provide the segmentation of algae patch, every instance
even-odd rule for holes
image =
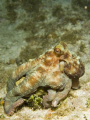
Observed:
[[[86,105],[87,109],[88,108],[90,107],[90,96],[87,100]]]
[[[65,35],[62,35],[61,40],[67,42],[67,43],[71,43],[75,44],[76,42],[77,41],[81,39],[80,32],[76,30],[72,30],[74,31],[67,31],[63,34]]]
[[[6,7],[7,11],[6,15],[7,13],[7,19],[11,22],[9,23],[14,23],[16,21],[17,17],[17,12],[15,10],[17,6],[16,2],[6,0]]]
[[[1,114],[0,117],[2,119],[6,118],[5,117],[5,115]]]
[[[82,8],[84,8],[85,5],[88,5],[88,0],[72,0],[72,5],[74,6],[78,6]]]
[[[0,98],[0,104],[1,106],[4,105],[4,99],[2,98]]]
[[[57,5],[57,7],[56,5],[52,12],[52,15],[55,17],[59,18],[59,19],[63,17],[65,14],[64,10],[61,5]]]
[[[85,53],[86,44],[85,46],[85,44],[81,42],[80,47],[80,52],[84,52]]]
[[[24,100],[26,105],[29,107],[30,107],[35,110],[36,109],[42,108],[43,107],[42,102],[43,98],[42,100],[44,94],[45,96],[47,93],[47,89],[49,88],[45,88],[39,87],[36,92],[29,97],[30,98],[25,98]]]
[[[28,105],[29,107],[33,107],[33,109],[41,108],[42,98],[37,95],[34,94],[33,96],[32,94],[28,100],[26,98],[25,101]]]
[[[31,47],[30,43],[29,45],[27,45],[27,47],[21,51],[20,55],[19,55],[20,61],[25,62],[28,61],[29,59],[34,59],[34,58],[37,58],[38,56],[41,55],[43,51],[42,50],[41,48],[37,48],[35,49]],[[36,49],[38,49],[36,50]]]
[[[29,11],[29,13],[33,11],[34,12],[39,12],[39,9],[42,2],[41,1],[43,0],[22,0],[21,4],[22,8],[24,8],[28,13]]]

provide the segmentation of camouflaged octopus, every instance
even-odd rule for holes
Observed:
[[[16,107],[17,107],[24,103],[24,97],[33,93],[37,90],[37,88],[41,86],[44,87],[49,87],[47,95],[43,96],[43,101],[42,103],[44,107],[49,107],[51,106],[56,107],[61,100],[65,98],[68,94],[71,88],[76,89],[78,89],[79,85],[79,79],[84,73],[84,66],[78,57],[75,57],[67,48],[65,43],[61,43],[56,46],[48,51],[44,54],[40,56],[36,59],[33,59],[23,64],[16,69],[13,73],[11,78],[11,82],[8,82],[7,89],[7,94],[4,101],[4,109],[6,114],[10,116],[11,114],[12,116],[14,112]],[[16,81],[23,77],[24,75],[24,79],[21,83],[16,86]]]

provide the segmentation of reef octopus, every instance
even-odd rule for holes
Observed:
[[[58,103],[67,96],[71,88],[76,89],[80,88],[79,87],[79,78],[84,74],[85,70],[84,66],[79,57],[78,57],[74,55],[67,49],[67,45],[65,43],[61,43],[57,45],[56,46],[45,53],[37,58],[33,59],[31,59],[27,62],[21,65],[13,72],[9,82],[8,81],[7,88],[7,94],[4,100],[4,109],[6,114],[10,116],[14,113],[16,108],[24,103],[24,97],[28,95],[30,95],[36,91],[38,87],[42,86],[43,87],[49,87],[47,94],[48,95],[43,96],[43,100],[42,102],[43,106],[47,108],[51,106],[53,107],[57,107]],[[24,75],[24,80],[17,85],[16,86],[16,81],[20,80]]]

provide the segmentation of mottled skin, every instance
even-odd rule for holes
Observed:
[[[39,57],[40,58],[30,60],[30,61],[23,64],[16,69],[13,73],[11,79],[8,83],[7,88],[7,94],[5,98],[4,107],[5,113],[10,116],[11,114],[12,116],[14,112],[16,107],[21,105],[24,101],[23,97],[24,97],[36,91],[38,87],[43,86],[48,86],[51,88],[49,89],[48,90],[48,94],[44,96],[43,97],[43,103],[44,107],[48,107],[51,106],[56,107],[59,102],[67,96],[71,88],[77,89],[79,84],[79,77],[81,77],[84,73],[84,67],[82,63],[78,58],[73,56],[66,47],[67,46],[63,43],[56,46],[52,49],[48,51],[44,54]],[[17,87],[15,84],[19,79],[23,77],[24,75],[24,79]],[[48,103],[51,102],[51,104]]]

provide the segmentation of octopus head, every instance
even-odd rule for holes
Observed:
[[[66,47],[66,46],[65,42],[64,44],[60,44],[56,46],[55,45],[54,51],[56,55],[60,58],[60,67],[61,65],[60,69],[72,80],[72,87],[73,89],[77,89],[79,86],[79,78],[84,74],[85,70],[84,66],[79,57],[77,57],[70,52]],[[62,69],[63,67],[63,71]]]
[[[74,58],[73,57],[70,63],[69,61],[69,63],[64,65],[64,71],[67,76],[70,76],[68,77],[72,79],[72,88],[74,89],[78,89],[79,85],[79,79],[82,75],[83,77],[84,72],[85,74],[85,69],[83,64],[80,59]]]

